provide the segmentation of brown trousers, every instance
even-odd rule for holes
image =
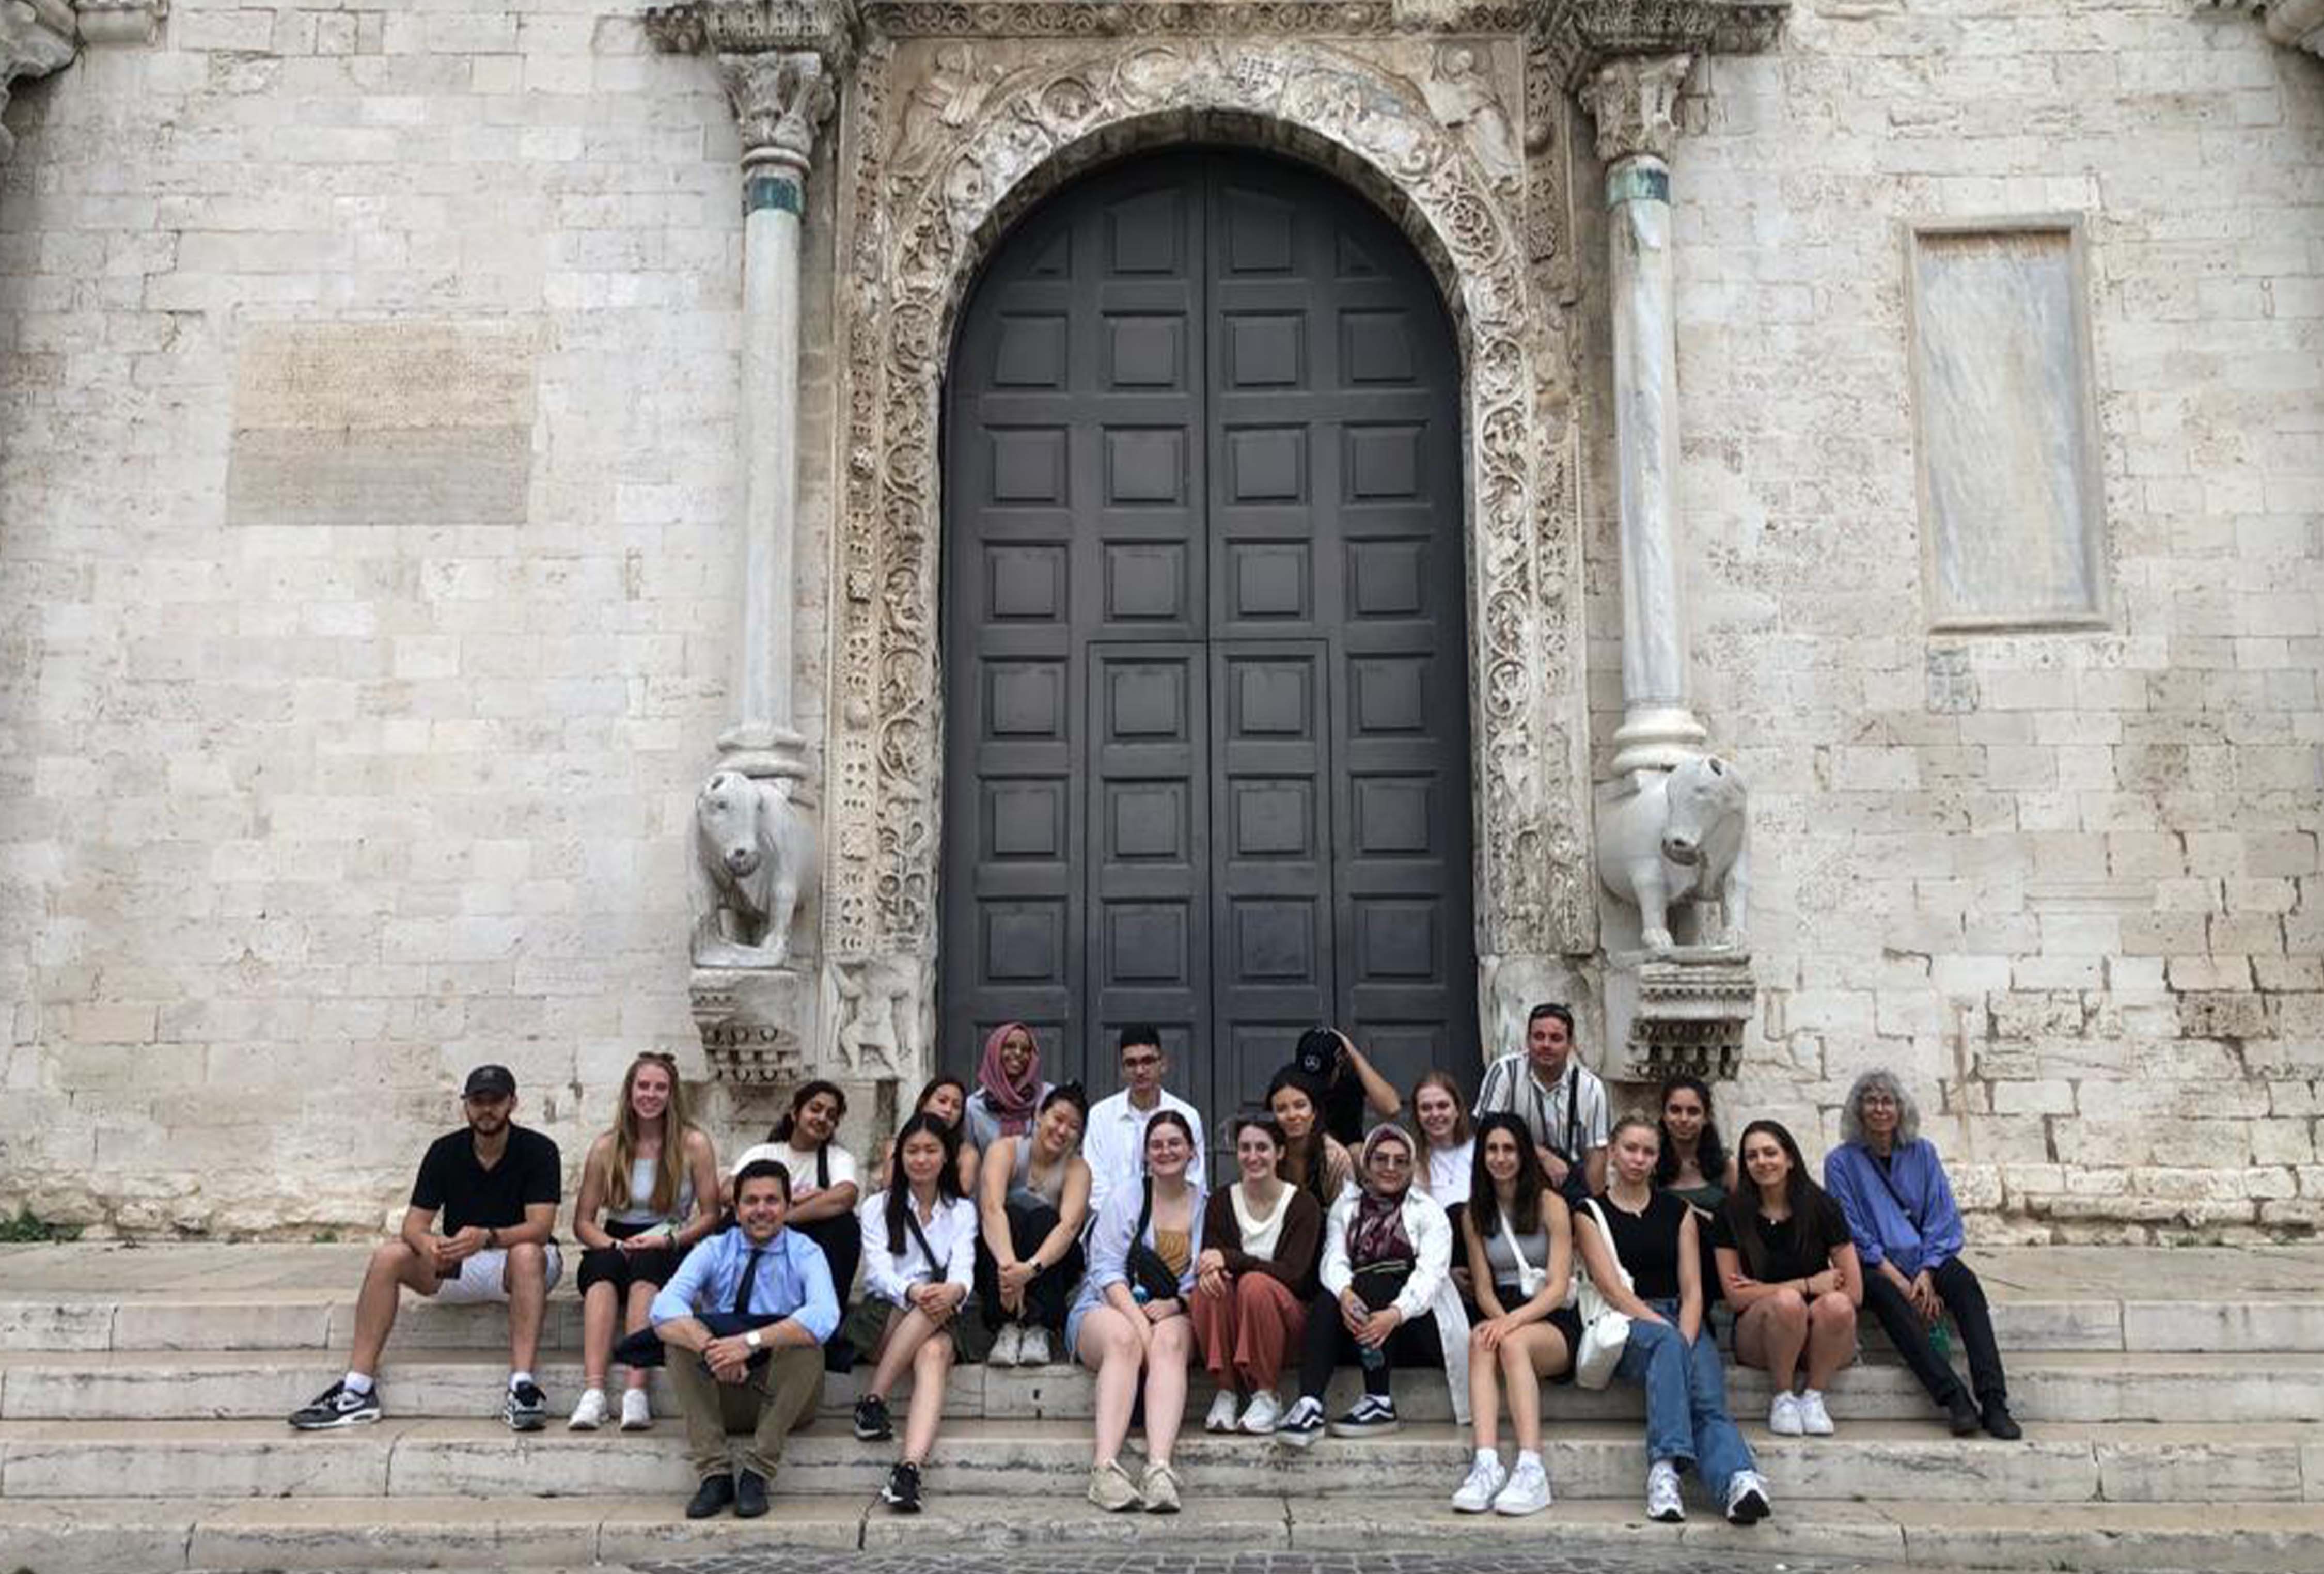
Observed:
[[[730,1473],[728,1433],[748,1433],[750,1439],[740,1450],[740,1467],[772,1483],[789,1432],[811,1420],[822,1402],[825,1369],[821,1348],[785,1347],[738,1384],[720,1383],[698,1356],[672,1348],[667,1367],[685,1414],[689,1457],[699,1479]]]
[[[1254,1392],[1275,1388],[1288,1354],[1299,1347],[1307,1311],[1282,1282],[1265,1274],[1247,1273],[1233,1277],[1226,1294],[1213,1298],[1196,1290],[1188,1302],[1205,1366],[1220,1386]]]

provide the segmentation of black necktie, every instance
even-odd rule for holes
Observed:
[[[767,1248],[763,1247],[753,1247],[751,1251],[748,1260],[737,1284],[731,1309],[732,1314],[738,1317],[748,1315],[752,1289],[758,1266]]]

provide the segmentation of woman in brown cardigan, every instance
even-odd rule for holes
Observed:
[[[1277,1168],[1286,1146],[1285,1130],[1271,1115],[1250,1114],[1240,1118],[1234,1128],[1239,1183],[1213,1192],[1207,1205],[1192,1311],[1200,1347],[1219,1391],[1204,1422],[1207,1431],[1270,1434],[1282,1413],[1275,1388],[1287,1355],[1300,1348],[1307,1300],[1314,1294],[1323,1220],[1322,1208],[1305,1190],[1280,1178]]]

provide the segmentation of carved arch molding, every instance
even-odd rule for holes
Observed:
[[[983,261],[1011,220],[1074,173],[1126,152],[1199,140],[1274,147],[1329,169],[1372,198],[1409,235],[1435,274],[1460,336],[1463,362],[1478,943],[1489,1014],[1499,977],[1523,988],[1596,943],[1587,853],[1575,426],[1568,404],[1572,354],[1554,299],[1565,221],[1562,82],[1526,54],[1514,25],[1499,38],[1416,37],[1394,27],[1329,42],[1289,36],[1246,15],[1235,36],[985,37],[969,9],[896,5],[857,57],[840,161],[839,323],[845,475],[836,527],[825,954],[840,975],[935,957],[944,680],[938,660],[939,408],[954,319]]]

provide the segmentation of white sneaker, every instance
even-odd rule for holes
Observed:
[[[1796,1437],[1803,1434],[1803,1420],[1799,1398],[1787,1391],[1777,1394],[1771,1403],[1767,1424],[1770,1431],[1775,1435]]]
[[[1021,1364],[1024,1341],[1024,1330],[1021,1325],[1011,1322],[1004,1325],[998,1330],[988,1360],[990,1366],[1001,1368],[1013,1367]]]
[[[1663,1523],[1683,1523],[1685,1517],[1677,1470],[1674,1463],[1668,1459],[1653,1462],[1649,1471],[1646,1490],[1646,1512],[1649,1518]]]
[[[1239,1423],[1239,1405],[1236,1395],[1231,1389],[1221,1389],[1214,1398],[1204,1419],[1204,1431],[1213,1433],[1224,1433],[1235,1431]]]
[[[1525,1515],[1541,1512],[1552,1504],[1553,1495],[1545,1467],[1537,1459],[1521,1456],[1510,1472],[1507,1483],[1491,1503],[1493,1512],[1504,1515]]]
[[[1028,1325],[1021,1328],[1018,1364],[1021,1367],[1042,1367],[1051,1364],[1053,1358],[1051,1335],[1047,1328],[1036,1325]]]
[[[624,1392],[622,1404],[620,1426],[623,1431],[637,1431],[650,1430],[653,1421],[648,1391],[642,1388],[632,1388]]]
[[[1831,1436],[1836,1430],[1827,1410],[1822,1394],[1811,1388],[1799,1396],[1799,1415],[1806,1436]]]
[[[1773,1510],[1767,1483],[1756,1470],[1738,1470],[1730,1479],[1726,1497],[1725,1513],[1729,1522],[1738,1525],[1750,1525],[1768,1516]]]
[[[579,1431],[593,1431],[604,1425],[607,1413],[605,1397],[602,1390],[595,1387],[585,1390],[567,1422],[568,1430]]]
[[[1271,1433],[1282,1418],[1283,1407],[1275,1392],[1269,1389],[1262,1389],[1253,1395],[1240,1422],[1240,1431],[1250,1435],[1264,1435]]]
[[[1509,1473],[1501,1464],[1498,1457],[1480,1455],[1474,1459],[1465,1481],[1452,1497],[1452,1506],[1458,1512],[1473,1514],[1485,1512],[1494,1505],[1496,1498],[1509,1480]]]

